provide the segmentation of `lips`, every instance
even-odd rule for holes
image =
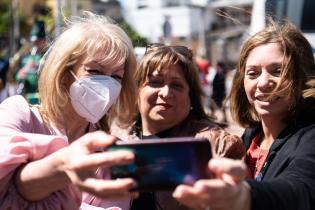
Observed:
[[[165,103],[159,103],[155,105],[160,106],[161,106],[165,108],[166,109],[173,107],[172,105]]]
[[[256,100],[263,102],[273,102],[279,99],[281,97],[270,97],[269,95],[265,95],[259,94],[261,95],[257,95],[255,96]]]

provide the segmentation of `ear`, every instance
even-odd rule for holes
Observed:
[[[69,70],[66,70],[64,73],[62,80],[62,82],[61,82],[63,87],[67,90],[69,90],[69,89],[71,85],[74,81],[74,79]]]

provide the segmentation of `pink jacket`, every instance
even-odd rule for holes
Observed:
[[[51,125],[45,126],[43,120],[36,107],[30,107],[22,96],[12,96],[0,104],[0,168],[0,209],[3,210],[9,209],[14,210],[22,209],[35,210],[68,210],[83,209],[94,210],[107,208],[111,210],[127,209],[129,205],[129,200],[126,201],[114,202],[102,200],[90,195],[82,193],[72,184],[67,187],[52,194],[45,199],[37,202],[30,202],[24,199],[19,194],[16,190],[12,180],[16,169],[23,164],[40,159],[60,149],[69,145],[68,141],[66,136],[62,135],[58,129]],[[101,176],[107,176],[104,170]],[[95,206],[103,206],[100,208]],[[112,207],[119,206],[120,208]]]

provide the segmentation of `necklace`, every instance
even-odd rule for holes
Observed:
[[[254,172],[254,177],[257,171],[258,165],[260,159],[261,149],[262,151],[261,146],[259,146],[259,150],[255,165]]]

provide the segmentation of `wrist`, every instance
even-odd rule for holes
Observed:
[[[250,190],[250,186],[246,181],[242,181],[240,184],[241,188],[240,191],[239,195],[240,194],[239,204],[240,208],[238,209],[243,210],[250,210],[251,208],[251,199]]]
[[[57,191],[67,186],[70,182],[66,174],[61,169],[63,164],[63,160],[62,153],[57,152],[53,153],[42,159],[34,161],[27,163],[16,170],[14,177],[14,182],[17,192],[25,199],[31,201],[38,201],[46,198],[52,193]]]
[[[61,175],[59,176],[64,176],[66,182],[69,183],[71,182],[67,174],[67,160],[68,156],[67,147],[64,147],[53,154],[54,157],[52,158],[55,159],[51,162],[53,162],[53,166],[55,169],[57,174]]]

